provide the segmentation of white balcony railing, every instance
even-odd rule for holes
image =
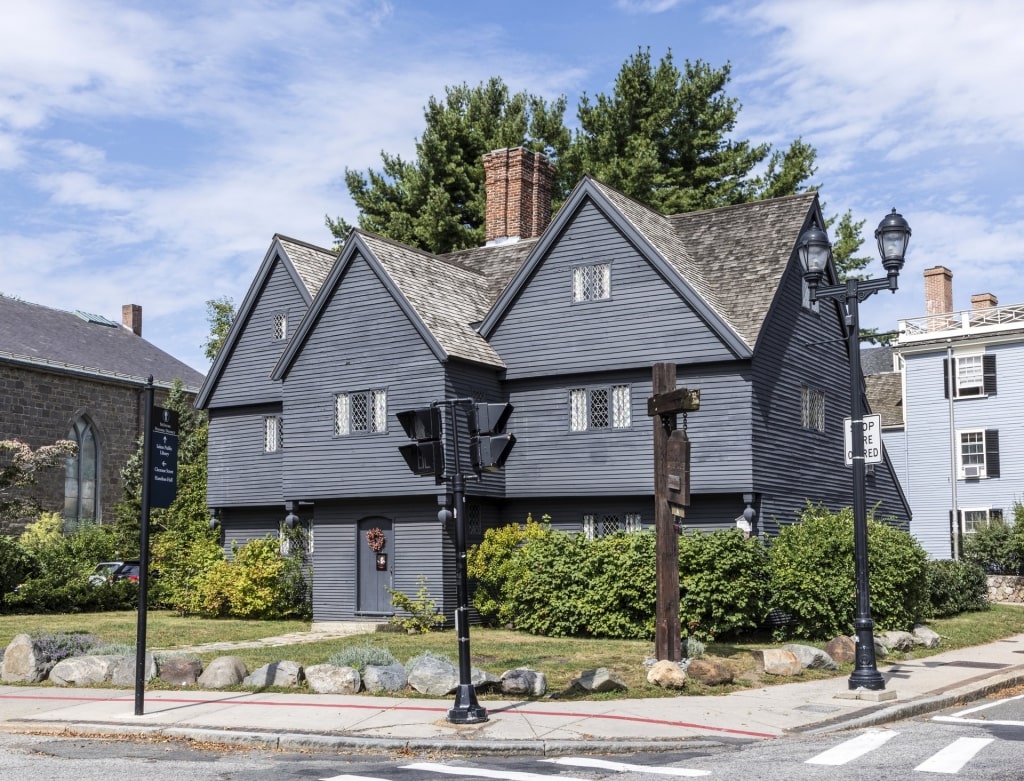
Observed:
[[[1024,304],[1010,306],[985,308],[933,315],[899,321],[899,334],[897,343],[903,343],[940,338],[947,336],[964,336],[1024,328]]]

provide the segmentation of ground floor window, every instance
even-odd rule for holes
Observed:
[[[961,508],[960,513],[963,533],[970,534],[989,526],[994,522],[1000,522],[1003,518],[1002,509],[994,508]]]
[[[584,514],[582,521],[582,531],[589,540],[621,531],[636,532],[642,530],[642,519],[640,513],[625,513],[624,515],[610,514]]]
[[[99,516],[98,470],[99,456],[99,447],[94,426],[90,420],[84,416],[78,418],[69,430],[67,438],[78,445],[76,454],[67,457],[65,462],[64,519],[72,529],[80,524],[97,520]]]

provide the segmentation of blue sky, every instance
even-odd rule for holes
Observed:
[[[381,149],[411,157],[427,100],[449,85],[501,76],[512,89],[568,98],[570,127],[580,93],[609,92],[621,64],[640,47],[650,47],[655,60],[671,49],[678,63],[686,59],[733,66],[729,93],[743,104],[736,136],[783,147],[799,136],[819,150],[817,182],[829,213],[846,211],[866,221],[864,253],[877,257],[871,235],[880,218],[894,206],[910,221],[914,236],[897,295],[877,294],[861,306],[863,325],[892,330],[898,318],[924,315],[922,271],[939,263],[953,269],[954,308],[969,308],[972,293],[993,292],[1002,305],[1024,303],[1024,165],[1024,105],[1018,80],[1024,77],[1024,4],[1013,0],[732,0],[588,0],[500,3],[483,0],[247,0],[152,2],[124,0],[35,0],[3,4],[0,21],[0,292],[47,306],[98,313],[119,321],[122,303],[143,305],[144,337],[202,371],[209,368],[200,348],[208,332],[205,301],[227,295],[239,305],[275,232],[330,247],[324,214],[357,219],[343,181],[344,169],[378,167]]]

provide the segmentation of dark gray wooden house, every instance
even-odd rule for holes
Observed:
[[[593,535],[650,528],[654,522],[652,422],[646,413],[654,362],[676,362],[678,385],[701,390],[701,407],[684,420],[692,443],[691,503],[683,523],[696,530],[735,527],[749,505],[757,512],[756,533],[771,535],[811,501],[837,508],[851,504],[851,474],[844,465],[842,419],[849,414],[849,365],[839,313],[831,303],[809,304],[795,244],[810,223],[824,224],[816,194],[806,194],[690,214],[663,216],[592,179],[583,179],[550,222],[550,166],[522,149],[488,155],[488,246],[436,256],[354,229],[339,255],[276,236],[196,403],[210,412],[208,503],[222,521],[226,543],[277,532],[287,512],[296,514],[312,535],[315,621],[375,620],[392,613],[388,587],[415,594],[419,575],[447,614],[455,608],[454,548],[436,516],[446,487],[411,474],[397,448],[408,441],[395,413],[452,397],[511,402],[515,408],[508,427],[518,439],[504,470],[467,483],[467,523],[471,544],[489,527],[548,516],[557,528]],[[887,461],[868,477],[868,503],[905,526],[909,521],[907,503]],[[365,537],[370,528],[385,533],[386,569],[380,569]]]

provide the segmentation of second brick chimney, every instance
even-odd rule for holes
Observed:
[[[122,322],[123,326],[131,330],[137,336],[142,336],[142,306],[133,304],[126,304],[122,306]]]
[[[484,155],[486,205],[485,222],[486,244],[491,245],[539,236],[549,225],[551,214],[551,193],[553,177],[553,166],[546,156],[518,146],[518,148],[497,150]]]
[[[977,310],[994,308],[998,307],[998,301],[996,295],[989,293],[973,294],[971,298],[972,309]]]
[[[926,316],[931,316],[953,312],[952,271],[942,266],[925,269],[924,278]]]

